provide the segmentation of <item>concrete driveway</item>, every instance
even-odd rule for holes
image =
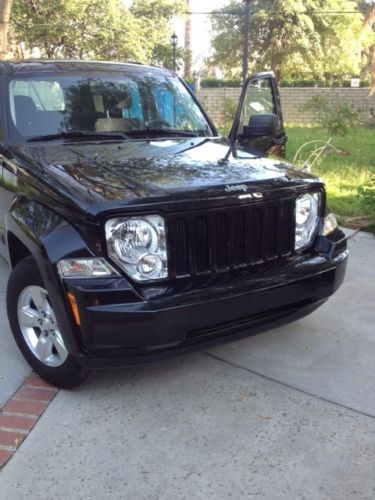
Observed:
[[[30,434],[7,465],[0,472],[0,500],[37,499],[237,499],[241,498],[288,499],[375,499],[375,237],[362,233],[350,241],[351,255],[346,282],[334,297],[311,316],[288,326],[226,346],[145,367],[97,373],[82,387],[72,392],[60,391]],[[7,271],[4,263],[0,263],[0,343],[0,406],[20,384],[29,372],[10,337],[4,311],[4,287]]]
[[[9,270],[8,264],[0,257],[0,408],[23,382],[31,370],[19,351],[11,335],[6,312],[6,289]]]

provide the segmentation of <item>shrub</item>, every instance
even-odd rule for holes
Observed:
[[[328,78],[319,78],[297,79],[292,79],[284,78],[279,82],[281,87],[322,87],[324,88],[351,87],[351,79],[343,78],[332,77]],[[371,85],[369,80],[360,79],[360,87],[370,87]]]
[[[203,78],[201,81],[201,87],[204,88],[208,88],[237,87],[241,87],[242,85],[241,79],[225,79],[207,78]]]
[[[365,184],[362,185],[358,187],[358,194],[361,198],[362,204],[365,209],[369,209],[374,212],[375,212],[375,177],[374,177]]]
[[[232,98],[225,98],[223,104],[224,108],[223,111],[223,116],[222,120],[218,124],[218,128],[220,132],[223,136],[227,136],[229,133],[233,123],[237,109],[238,105],[238,101]]]
[[[315,120],[317,124],[326,130],[330,138],[336,135],[346,135],[349,128],[359,124],[360,114],[360,110],[353,108],[348,103],[342,102],[333,103],[323,97],[315,96],[302,106],[302,111],[311,111],[315,116]]]
[[[325,87],[329,88],[334,87],[351,87],[351,79],[335,78],[327,79],[321,78],[311,79],[313,78],[305,79],[292,79],[284,78],[279,83],[281,87]],[[203,88],[242,87],[242,80],[239,78],[224,79],[210,78],[203,78],[201,81],[201,87]],[[361,79],[360,84],[361,87],[370,87],[370,81]]]

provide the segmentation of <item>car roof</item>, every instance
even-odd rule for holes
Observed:
[[[136,62],[123,62],[101,61],[62,60],[34,59],[28,60],[9,60],[0,62],[4,72],[12,74],[49,71],[51,72],[66,71],[119,71],[124,70],[140,71],[144,72],[145,70],[167,74],[175,74],[170,70],[162,68],[144,65]]]

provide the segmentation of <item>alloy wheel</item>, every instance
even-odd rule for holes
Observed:
[[[48,298],[48,294],[46,290],[39,286],[33,285],[25,288],[21,293],[19,297],[17,310],[19,325],[25,341],[30,350],[37,359],[49,367],[58,367],[62,365],[68,357],[68,352],[66,348],[60,332],[58,326],[54,312]]]

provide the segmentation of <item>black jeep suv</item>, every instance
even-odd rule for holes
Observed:
[[[347,260],[346,239],[327,208],[323,181],[282,161],[286,140],[277,86],[271,72],[253,76],[245,84],[229,140],[222,139],[188,87],[171,71],[131,64],[49,61],[2,62],[0,66],[1,103],[0,174],[0,254],[9,261],[12,270],[7,289],[7,308],[10,325],[20,350],[37,373],[53,384],[67,388],[78,384],[89,369],[141,363],[247,335],[305,316],[324,302],[342,284]]]

